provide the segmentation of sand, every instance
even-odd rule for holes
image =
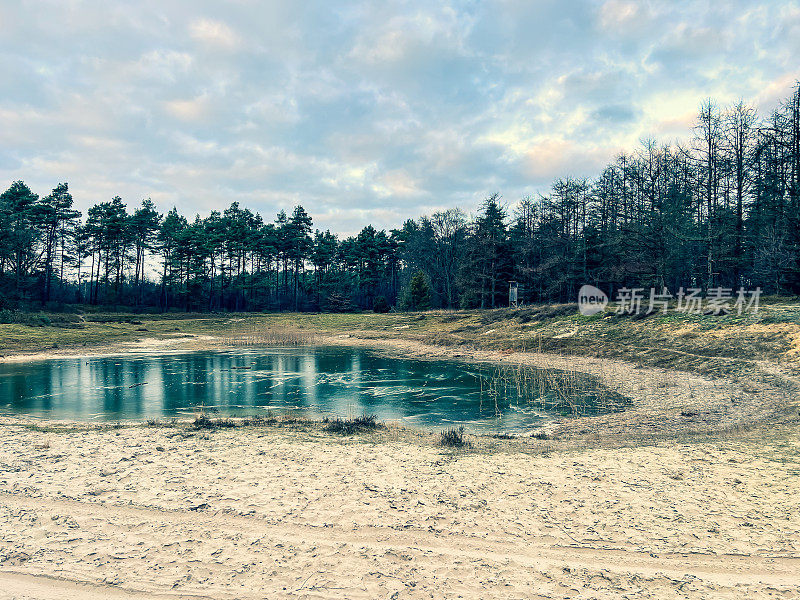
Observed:
[[[711,378],[604,359],[431,346],[408,340],[378,340],[349,335],[317,339],[321,342],[375,347],[394,354],[570,369],[594,374],[611,388],[634,398],[634,406],[624,413],[576,420],[564,419],[548,424],[549,441],[473,439],[474,451],[454,451],[437,446],[435,437],[395,429],[343,438],[313,426],[244,428],[195,431],[186,424],[164,428],[130,424],[118,429],[87,429],[21,418],[0,417],[0,599],[97,598],[800,598],[800,432],[798,428],[797,381],[775,365],[763,365],[769,377],[756,381]],[[186,337],[92,348],[95,353],[159,352],[224,346],[214,338]],[[61,351],[6,359],[28,360],[75,353]]]
[[[37,432],[8,417],[0,423],[0,598],[778,598],[800,597],[800,458],[800,434],[788,426],[768,437],[755,432],[684,444],[672,441],[643,447],[481,451],[453,451],[401,434],[342,437],[316,430],[294,430],[277,427],[193,431],[187,427],[157,428],[134,426],[102,431]]]

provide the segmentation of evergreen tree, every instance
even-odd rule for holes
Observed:
[[[411,278],[403,302],[403,308],[407,310],[416,311],[422,311],[430,309],[431,303],[430,288],[423,272],[418,270]]]
[[[33,193],[23,181],[15,181],[0,197],[0,226],[2,230],[3,248],[2,265],[5,271],[6,264],[13,277],[15,299],[24,301],[28,284],[28,279],[36,263],[36,245],[42,233],[36,228],[36,218],[38,195]]]

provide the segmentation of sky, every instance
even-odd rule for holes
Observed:
[[[351,235],[369,222],[380,228],[399,227],[404,220],[456,205],[473,212],[483,198],[498,191],[507,204],[545,191],[555,178],[594,176],[622,150],[633,151],[644,137],[665,141],[687,138],[700,103],[709,96],[722,105],[744,98],[766,114],[788,95],[800,72],[800,1],[653,2],[626,1],[298,2],[264,0],[204,1],[1,1],[0,11],[0,187],[21,179],[42,196],[66,180],[80,210],[119,194],[132,209],[149,196],[163,212],[174,206],[189,217],[223,209],[235,200],[268,218],[301,203],[314,219],[314,227]]]

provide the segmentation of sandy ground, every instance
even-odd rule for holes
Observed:
[[[551,423],[547,432],[558,440],[487,445],[476,440],[475,452],[442,450],[433,438],[396,430],[345,438],[309,428],[276,427],[194,431],[185,426],[158,428],[131,426],[109,430],[32,430],[23,419],[0,418],[0,598],[634,598],[800,598],[800,434],[797,423],[797,382],[776,369],[773,382],[715,379],[603,359],[471,350],[424,345],[410,340],[367,340],[351,335],[318,340],[322,343],[364,345],[407,356],[532,365],[592,372],[611,388],[634,398],[634,408],[621,414]],[[219,339],[182,337],[91,349],[97,353],[159,351],[219,347]],[[9,358],[23,361],[65,354],[61,352]]]
[[[447,450],[399,435],[340,437],[318,431],[295,431],[277,427],[206,431],[172,428],[127,427],[103,431],[41,432],[6,418],[0,427],[0,598],[586,598],[800,598],[800,457],[800,434],[787,427],[768,437],[753,432],[687,444],[671,442],[645,447],[547,451],[465,452]]]

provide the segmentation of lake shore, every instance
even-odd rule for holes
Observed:
[[[703,435],[796,421],[800,407],[796,395],[800,381],[792,372],[768,361],[760,363],[761,377],[749,377],[733,374],[725,377],[712,374],[687,372],[656,366],[646,366],[622,359],[581,355],[485,348],[473,346],[432,344],[418,339],[377,334],[373,331],[352,330],[346,334],[310,327],[301,328],[281,326],[273,327],[272,341],[283,335],[291,336],[292,344],[357,347],[392,356],[426,360],[446,360],[494,365],[501,369],[532,367],[593,375],[609,390],[632,399],[632,407],[622,412],[577,419],[556,418],[545,423],[541,431],[549,436],[566,439],[608,437],[645,441],[685,435]],[[184,333],[25,353],[15,353],[0,359],[5,362],[25,362],[70,357],[152,354],[234,349],[238,347],[258,347],[262,337],[233,328],[218,335]]]
[[[761,598],[792,597],[800,593],[800,500],[796,493],[800,439],[795,426],[716,436],[686,444],[670,442],[620,449],[602,446],[565,448],[547,440],[497,441],[495,447],[460,451],[437,447],[435,438],[391,429],[348,437],[326,433],[315,427],[248,427],[197,431],[189,426],[97,428],[69,426],[33,429],[25,419],[0,420],[0,540],[0,598],[283,598],[491,598],[636,597]]]

